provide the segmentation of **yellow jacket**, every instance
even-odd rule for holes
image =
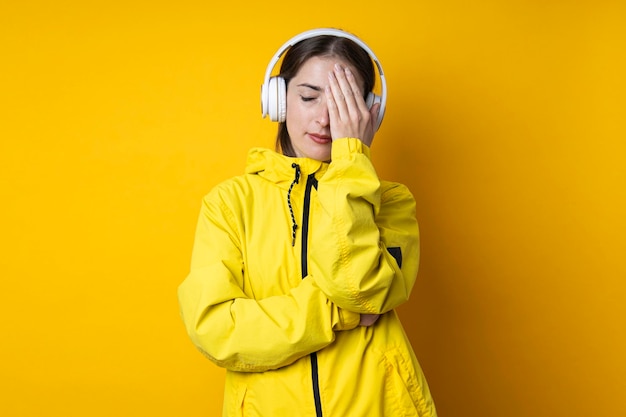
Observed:
[[[227,369],[223,411],[224,416],[300,417],[421,416],[435,417],[436,412],[426,381],[394,309],[408,299],[416,277],[419,259],[419,243],[414,200],[406,186],[379,180],[369,157],[369,148],[358,139],[344,138],[333,142],[331,164],[304,158],[289,158],[267,149],[254,149],[249,152],[246,174],[224,182],[216,187],[204,198],[196,234],[190,273],[178,289],[182,317],[192,341],[211,361]],[[359,326],[360,313],[381,313],[379,320],[371,327]]]

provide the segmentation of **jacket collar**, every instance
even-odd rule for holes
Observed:
[[[246,174],[256,174],[267,180],[272,182],[283,188],[288,188],[294,178],[295,172],[293,164],[297,164],[300,168],[301,175],[305,177],[314,173],[317,179],[328,169],[328,163],[307,158],[300,158],[288,157],[266,148],[252,148],[248,154],[246,169]]]

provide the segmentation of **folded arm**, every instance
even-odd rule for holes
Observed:
[[[214,192],[205,199],[197,228],[190,274],[179,287],[178,294],[182,317],[189,335],[193,342],[204,354],[218,365],[232,370],[256,372],[279,368],[328,345],[334,340],[334,332],[354,328],[359,324],[359,314],[343,310],[329,300],[311,276],[303,280],[288,293],[256,300],[243,290],[243,264],[235,216]]]
[[[329,299],[342,308],[359,313],[384,313],[407,301],[416,278],[419,261],[419,232],[415,214],[415,201],[408,189],[400,184],[382,185],[369,158],[369,148],[356,138],[345,138],[334,141],[332,159],[329,169],[319,182],[318,197],[322,208],[319,222],[313,232],[314,242],[311,246],[311,270],[316,282]]]

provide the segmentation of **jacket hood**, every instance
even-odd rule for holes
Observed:
[[[248,154],[245,174],[256,174],[267,180],[276,184],[282,188],[288,189],[294,179],[295,171],[294,163],[298,166],[302,175],[307,176],[315,172],[317,179],[328,169],[328,163],[308,158],[298,158],[286,156],[269,149],[263,148],[252,148]]]

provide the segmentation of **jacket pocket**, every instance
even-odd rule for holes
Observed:
[[[436,417],[436,412],[427,386],[420,369],[416,369],[412,360],[404,355],[402,351],[398,350],[391,350],[384,353],[385,377],[385,388],[387,399],[385,407],[385,416],[426,417]]]
[[[224,402],[223,416],[228,417],[242,417],[246,416],[245,409],[245,402],[247,391],[247,386],[243,384],[233,384],[228,392]]]

